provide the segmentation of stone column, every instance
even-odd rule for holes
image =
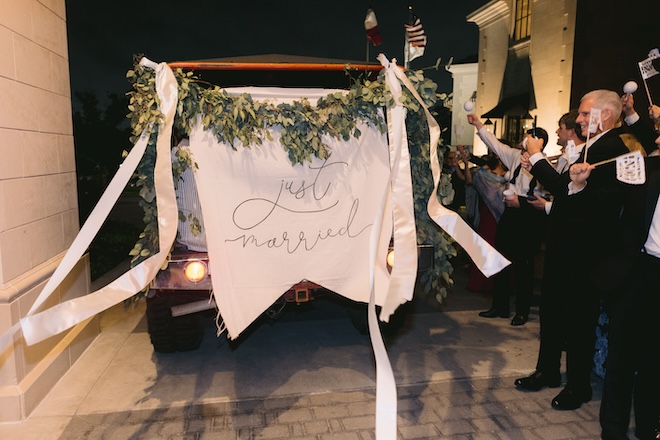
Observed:
[[[74,142],[73,136],[66,25],[65,0],[4,0],[0,17],[0,298],[0,333],[4,332],[26,314],[75,237],[79,229],[77,202]],[[0,354],[0,422],[17,421],[26,418],[53,386],[71,366],[98,333],[98,319],[91,319],[60,335],[28,347],[19,332],[14,338],[14,344]],[[85,258],[46,303],[44,308],[86,293],[90,290],[88,262]]]

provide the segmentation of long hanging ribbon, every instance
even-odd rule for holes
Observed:
[[[403,84],[407,87],[423,108],[427,119],[430,135],[430,164],[434,181],[434,186],[432,194],[427,204],[427,210],[433,221],[449,234],[469,255],[479,270],[487,277],[493,276],[511,263],[479,235],[456,213],[442,206],[436,195],[441,173],[437,151],[437,145],[440,138],[440,126],[430,113],[413,85],[400,68],[392,70]],[[388,60],[381,54],[378,59],[383,63],[381,56],[384,60]]]
[[[172,127],[177,104],[178,88],[176,79],[166,63],[155,64],[144,57],[139,64],[156,70],[156,87],[164,120],[159,130],[156,147],[157,151],[154,179],[157,198],[159,233],[159,252],[145,260],[105,287],[87,295],[64,302],[39,313],[35,313],[70,272],[91,243],[131,177],[146,149],[149,137],[145,131],[129,154],[103,194],[52,276],[25,317],[0,337],[0,350],[4,350],[20,327],[29,346],[63,331],[132,296],[146,287],[155,276],[167,257],[176,236],[178,215],[171,168],[170,147]]]
[[[405,123],[406,109],[401,103],[402,89],[399,81],[396,76],[393,65],[389,64],[385,66],[385,80],[394,98],[395,106],[387,109],[388,132],[390,151],[391,185],[393,210],[393,241],[395,252],[395,262],[391,272],[389,289],[380,312],[380,319],[387,322],[399,305],[412,299],[417,273],[417,245],[410,160]]]

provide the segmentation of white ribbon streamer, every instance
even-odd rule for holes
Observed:
[[[436,195],[441,173],[437,151],[437,145],[440,138],[440,126],[430,113],[428,109],[412,84],[401,69],[397,67],[393,71],[396,76],[407,87],[423,108],[428,122],[430,138],[430,164],[434,181],[434,186],[432,194],[427,203],[427,210],[433,221],[449,234],[469,255],[479,270],[487,277],[493,276],[511,263],[485,240],[480,236],[456,213],[441,205]],[[378,58],[384,66],[390,65],[386,58],[382,53]]]
[[[158,132],[156,163],[154,173],[154,178],[157,200],[159,231],[159,252],[139,264],[105,287],[82,297],[76,298],[59,304],[39,313],[34,314],[71,271],[98,232],[132,175],[146,149],[149,136],[144,132],[129,154],[103,194],[59,265],[27,314],[20,322],[24,337],[29,346],[61,332],[106,309],[134,295],[148,285],[155,276],[165,260],[176,236],[178,211],[175,198],[170,156],[170,145],[173,120],[177,104],[178,88],[176,79],[166,63],[157,64],[143,57],[140,64],[156,70],[156,87],[164,120]],[[3,350],[19,327],[15,325],[0,337],[0,346]]]
[[[389,62],[385,72],[386,83],[393,95],[396,107],[387,109],[388,132],[390,149],[390,161],[394,227],[393,237],[395,253],[395,263],[392,269],[389,289],[380,313],[380,320],[387,322],[398,306],[412,299],[417,273],[417,244],[414,210],[410,160],[405,123],[406,109],[400,102],[402,91],[400,83],[395,74],[393,66]]]
[[[397,440],[397,396],[396,383],[390,361],[384,343],[376,315],[375,302],[375,265],[377,254],[379,232],[383,226],[383,216],[388,214],[385,209],[388,191],[386,187],[381,196],[380,215],[375,218],[371,235],[370,254],[370,297],[367,310],[369,333],[376,366],[376,407],[375,418],[376,440]]]

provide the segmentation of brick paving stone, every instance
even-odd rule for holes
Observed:
[[[345,429],[351,431],[356,431],[362,429],[368,429],[375,426],[375,415],[369,415],[371,416],[349,417],[342,419],[342,424]]]
[[[532,430],[525,428],[520,429],[515,429],[503,431],[497,433],[498,437],[502,440],[560,440],[560,437],[546,437],[540,436]]]
[[[501,431],[503,427],[499,421],[494,417],[487,417],[485,418],[476,418],[470,419],[471,423],[475,426],[478,432],[494,432]]]
[[[296,438],[306,436],[303,425],[302,423],[290,423],[289,426],[292,438],[294,437]]]
[[[248,400],[244,400],[233,402],[233,406],[232,413],[252,413],[263,409],[263,400],[246,399]]]
[[[103,438],[112,439],[129,439],[145,437],[147,435],[153,435],[154,437],[158,436],[157,429],[153,429],[153,427],[143,427],[142,425],[134,424],[128,425],[117,425],[107,426],[103,431]]]
[[[487,402],[480,406],[482,406],[484,410],[493,415],[505,415],[510,413],[513,407],[509,405],[508,402]]]
[[[421,411],[412,413],[417,423],[436,423],[441,422],[441,419],[437,413],[437,412],[431,409],[426,409]]]
[[[208,431],[212,430],[213,418],[208,417],[206,418],[197,417],[195,418],[189,418],[187,421],[187,425],[186,432],[190,432],[192,433]]]
[[[349,413],[352,416],[375,414],[376,408],[376,404],[374,400],[370,402],[350,403],[349,402],[346,406]],[[397,408],[402,409],[399,401],[397,407]]]
[[[489,401],[485,396],[485,392],[471,391],[460,393],[453,393],[442,397],[443,400],[447,399],[448,404],[453,406],[458,405],[471,405],[477,403],[481,403]]]
[[[585,404],[575,412],[584,417],[585,420],[598,420],[599,416],[600,404],[600,400],[596,401],[592,401]]]
[[[330,432],[330,426],[326,420],[315,420],[309,421],[304,423],[303,426],[304,432],[308,434],[319,434],[326,433]]]
[[[593,438],[598,438],[601,432],[601,428],[600,424],[598,420],[592,421],[585,421],[578,423],[573,424],[571,428],[577,433],[592,437]],[[633,434],[629,434],[629,438],[635,438]]]
[[[471,440],[499,440],[499,436],[498,438],[494,433],[486,432],[477,432],[477,433],[471,435]]]
[[[441,420],[452,420],[464,418],[469,418],[475,416],[470,406],[444,406],[435,410]]]
[[[418,415],[416,413],[408,411],[406,412],[398,411],[397,416],[397,425],[400,426],[408,426],[416,423],[418,419]]]
[[[419,396],[423,395],[428,392],[434,392],[432,391],[427,391],[431,384],[416,384],[414,385],[410,385],[399,387],[397,390],[397,394],[399,398],[413,397],[417,398]]]
[[[336,419],[332,419],[328,421],[331,431],[332,432],[341,432],[343,429],[343,427],[340,421]]]
[[[576,433],[571,430],[567,425],[559,424],[554,424],[552,425],[544,426],[533,429],[541,438],[546,439],[560,440],[565,439],[575,439]]]
[[[360,440],[358,433],[354,432],[342,432],[344,433],[339,433],[323,434],[320,436],[320,440]]]
[[[310,402],[310,406],[322,406],[331,405],[333,402],[333,400],[329,393],[322,393],[320,394],[315,394],[308,396],[309,402]]]
[[[348,407],[345,405],[336,405],[334,406],[328,406],[316,407],[312,409],[315,418],[341,418],[349,416]]]
[[[417,408],[435,408],[443,406],[443,402],[435,395],[426,395],[417,399]]]
[[[229,429],[230,424],[229,423],[230,415],[222,415],[220,416],[210,417],[211,423],[211,429],[214,430],[222,430]]]
[[[552,409],[544,412],[540,415],[546,420],[548,424],[559,424],[571,422],[580,422],[585,420],[584,413],[580,413],[576,411],[564,411],[556,410]]]
[[[548,405],[544,401],[542,406],[539,401],[533,399],[523,398],[509,402],[513,411],[527,413],[536,413],[549,410]]]
[[[212,432],[214,431],[199,433],[198,440],[249,440],[249,433],[248,433],[242,437],[236,432],[232,430],[233,431]]]
[[[366,401],[375,400],[375,395],[369,395],[363,392],[348,392],[344,393],[333,393],[333,403],[340,403],[361,402]]]
[[[218,415],[231,413],[235,411],[235,407],[234,403],[230,402],[217,402],[198,405],[194,405],[190,408],[189,412],[189,416],[192,417],[198,416],[200,417]]]
[[[360,439],[361,440],[375,440],[375,430],[369,430],[367,431],[358,431],[358,435]]]
[[[450,381],[436,382],[429,384],[428,389],[432,391],[433,393],[442,395],[458,393],[463,393],[476,391],[472,384],[470,380],[457,380],[455,381]]]
[[[286,409],[304,407],[309,406],[309,399],[304,396],[298,397],[289,397],[273,399],[267,399],[261,402],[261,406],[266,410],[281,409]]]
[[[291,437],[291,431],[289,425],[274,425],[257,428],[253,428],[252,433],[254,439],[264,440],[279,439],[287,439]]]
[[[462,434],[468,434],[476,432],[476,428],[467,420],[459,419],[461,420],[452,420],[444,422],[438,423],[437,427],[441,434],[447,436]]]
[[[186,433],[186,419],[182,418],[178,420],[169,420],[161,424],[158,430],[158,434],[165,437],[172,435],[181,434]]]
[[[495,389],[489,390],[486,394],[488,401],[506,402],[510,402],[520,400],[520,396],[519,393],[516,393],[515,390],[506,388],[507,389]]]
[[[538,415],[531,416],[529,413],[512,411],[507,414],[508,418],[515,427],[533,427],[538,426]]]
[[[403,398],[399,397],[397,400],[397,410],[411,410],[420,408],[423,405],[424,401],[419,399],[416,397],[409,397]],[[433,399],[430,403],[432,404],[435,403],[437,404],[437,399]],[[374,406],[375,408],[375,401]]]
[[[275,415],[274,420],[275,423],[286,423],[298,421],[306,421],[314,419],[311,409],[307,408],[299,408],[282,411]]]
[[[399,432],[402,438],[407,440],[410,439],[421,439],[437,437],[439,432],[433,424],[419,424],[421,425],[399,427]]]
[[[232,428],[252,427],[257,426],[263,426],[265,421],[265,416],[261,413],[249,413],[247,414],[241,413],[237,414],[234,414],[226,418],[226,426]]]

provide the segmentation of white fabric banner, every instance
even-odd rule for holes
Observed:
[[[389,201],[381,208],[383,190],[390,185],[389,151],[386,136],[374,128],[360,122],[361,137],[346,142],[327,137],[323,140],[332,150],[331,158],[324,160],[316,158],[303,164],[292,165],[280,142],[278,129],[271,130],[273,141],[264,140],[263,145],[240,146],[235,150],[228,145],[219,143],[211,132],[204,131],[198,123],[190,135],[190,150],[198,166],[195,175],[206,228],[207,244],[215,299],[230,338],[235,338],[265,310],[293,285],[306,279],[356,301],[368,302],[370,291],[370,238],[376,217],[385,214],[382,230],[378,231],[377,254],[375,264],[376,303],[382,305],[385,301],[389,285],[389,277],[385,263],[387,251],[392,232],[392,207]],[[294,90],[269,88],[260,90],[248,89],[254,99],[266,96],[277,102],[288,101],[309,95],[309,89],[300,94]],[[403,240],[412,241],[412,247],[417,246],[414,225]],[[402,294],[401,303],[412,298],[411,290]],[[228,89],[232,93],[245,93],[246,89]],[[325,96],[335,90],[323,90],[319,96]]]

